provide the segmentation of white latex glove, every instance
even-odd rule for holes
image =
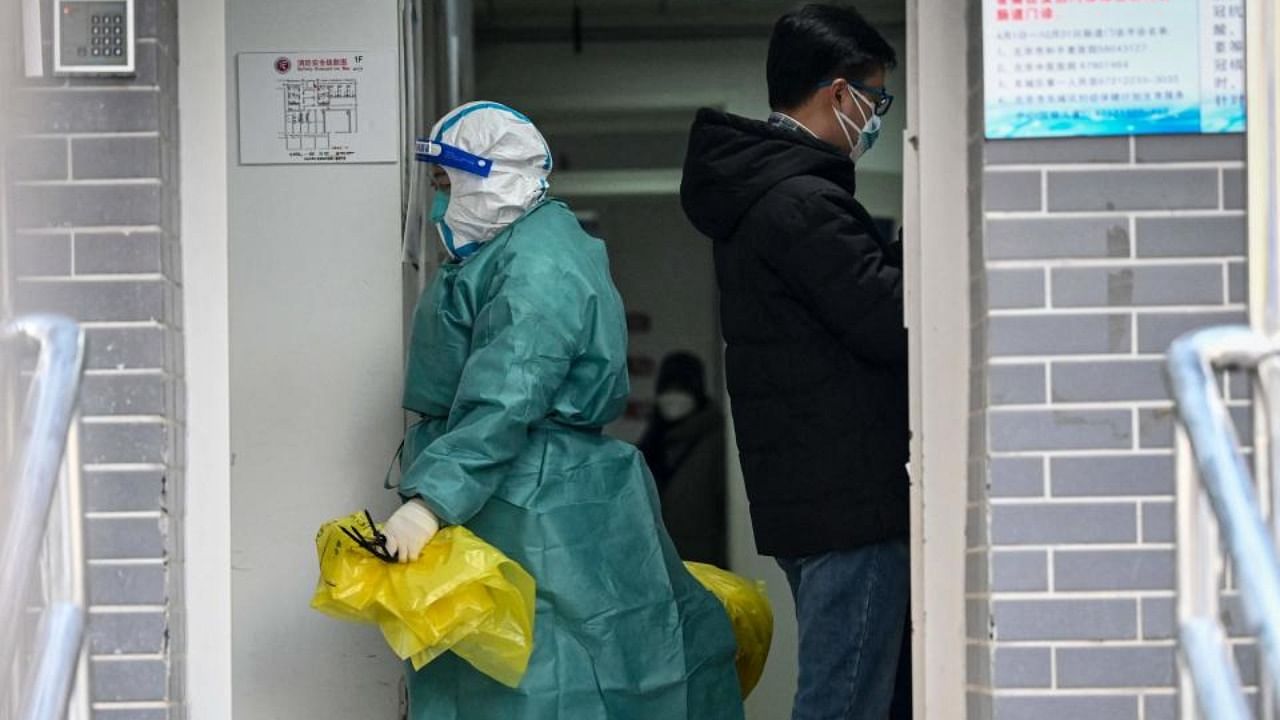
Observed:
[[[439,520],[423,501],[417,498],[413,498],[404,503],[398,510],[393,513],[383,526],[382,531],[386,538],[386,548],[390,554],[396,556],[401,563],[417,560],[423,548],[439,530]]]

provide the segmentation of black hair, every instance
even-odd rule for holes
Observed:
[[[817,90],[821,83],[839,78],[857,82],[865,80],[879,70],[892,70],[897,64],[896,53],[883,36],[852,7],[820,4],[810,4],[782,16],[773,27],[767,58],[766,73],[770,107],[775,110],[793,109],[803,104]]]
[[[705,367],[702,361],[694,354],[682,350],[668,355],[661,362],[656,384],[657,394],[674,389],[678,389],[686,391],[701,403],[707,399]]]

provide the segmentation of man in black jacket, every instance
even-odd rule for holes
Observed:
[[[783,16],[773,28],[766,73],[773,115],[765,123],[705,109],[699,112],[691,133],[681,192],[683,209],[696,227],[714,241],[728,384],[758,551],[776,558],[788,576],[796,600],[800,635],[799,685],[793,716],[795,720],[909,718],[909,660],[904,653],[909,600],[907,356],[900,245],[879,236],[869,214],[855,198],[855,163],[873,144],[893,98],[883,84],[897,57],[883,37],[852,9],[814,4]]]

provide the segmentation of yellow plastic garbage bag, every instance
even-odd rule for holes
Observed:
[[[365,511],[322,524],[315,540],[321,575],[310,606],[319,611],[342,620],[377,624],[394,654],[420,668],[450,650],[485,674],[511,688],[518,686],[526,671],[533,648],[535,581],[522,567],[460,525],[441,530],[423,550],[418,560],[403,564],[388,562],[376,555],[378,531]]]
[[[743,699],[747,698],[761,678],[770,650],[773,632],[773,612],[762,582],[754,582],[709,564],[686,562],[686,566],[698,581],[720,600],[729,615],[737,642],[736,665]]]

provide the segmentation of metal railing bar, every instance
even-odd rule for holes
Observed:
[[[40,555],[75,412],[84,357],[84,334],[74,321],[55,315],[31,315],[18,318],[0,326],[0,341],[35,340],[40,346],[37,375],[28,390],[13,462],[4,479],[6,501],[0,511],[0,631],[0,670],[14,668],[20,648],[18,640],[22,618]]]
[[[61,484],[62,495],[58,509],[61,515],[58,526],[61,549],[62,581],[65,594],[62,599],[87,612],[88,607],[84,534],[84,491],[80,450],[80,424],[74,416],[69,430],[63,465],[64,475]],[[65,714],[65,720],[89,720],[91,714],[89,693],[90,675],[88,653],[84,640],[87,630],[82,635],[82,641],[72,671],[74,681]]]
[[[1175,438],[1177,498],[1175,509],[1177,519],[1176,554],[1177,595],[1176,599],[1177,617],[1181,619],[1218,618],[1220,600],[1217,593],[1217,560],[1219,556],[1217,526],[1201,489],[1195,471],[1193,450],[1183,426],[1177,425]],[[1195,670],[1207,660],[1187,652],[1183,644],[1182,662],[1179,669],[1182,688],[1188,690],[1195,686]],[[1182,693],[1179,699],[1181,717],[1192,720],[1197,717],[1197,697],[1189,691]]]
[[[1280,429],[1280,396],[1275,395],[1280,388],[1280,363],[1274,357],[1266,359],[1257,366],[1254,397],[1255,449],[1254,463],[1259,491],[1261,507],[1267,520],[1273,544],[1278,536],[1280,517],[1280,446],[1272,436],[1276,429]],[[1255,660],[1256,670],[1260,679],[1259,718],[1270,720],[1276,717],[1277,678],[1269,676],[1266,671],[1265,660],[1260,653]]]
[[[51,720],[65,717],[79,663],[84,633],[85,618],[83,609],[71,603],[59,603],[50,608],[42,621],[36,644],[39,654],[34,663],[26,685],[29,692],[17,720]]]
[[[1196,524],[1187,503],[1199,504],[1200,493],[1188,488],[1186,478],[1179,476],[1179,520],[1202,528],[1216,518],[1219,534],[1235,571],[1247,625],[1257,633],[1261,657],[1269,678],[1280,678],[1280,559],[1262,514],[1233,422],[1219,393],[1214,370],[1229,367],[1256,367],[1277,354],[1276,346],[1245,326],[1228,326],[1197,331],[1179,338],[1170,348],[1167,367],[1182,423],[1199,471],[1204,496],[1216,517]],[[1197,690],[1219,671],[1220,658],[1203,655],[1203,635],[1184,639],[1184,650]],[[1195,545],[1180,550],[1180,571],[1194,571],[1201,581],[1206,577],[1202,563],[1191,563],[1188,559],[1206,537],[1179,538],[1180,546],[1190,541]],[[1194,621],[1207,621],[1198,602],[1180,596],[1179,609],[1184,618],[1183,627],[1191,627],[1195,636]],[[1180,579],[1181,594],[1217,593],[1216,581],[1211,589],[1189,587]]]
[[[1244,689],[1234,663],[1234,658],[1225,652],[1220,630],[1215,623],[1205,620],[1192,620],[1182,625],[1180,633],[1184,649],[1188,656],[1205,659],[1193,673],[1196,695],[1201,711],[1217,720],[1248,720],[1251,716],[1245,700]]]

